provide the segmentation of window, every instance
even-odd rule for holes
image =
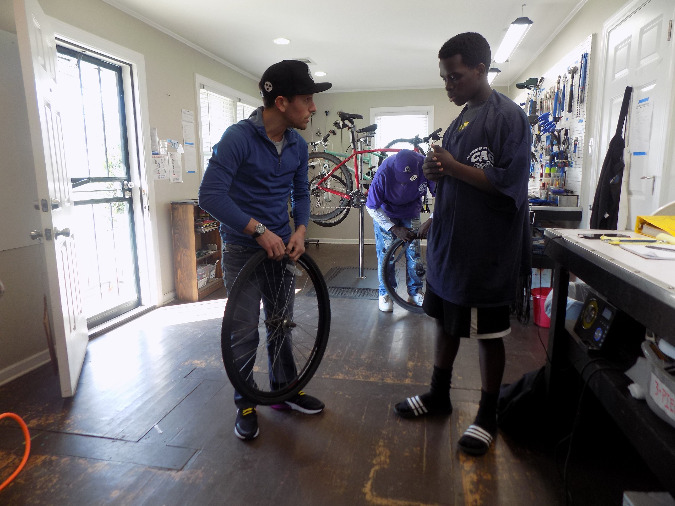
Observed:
[[[202,176],[211,156],[213,147],[220,139],[224,131],[231,125],[249,116],[256,108],[262,104],[261,100],[240,93],[232,89],[209,80],[199,75],[197,81],[199,92],[199,112],[202,170]]]
[[[377,124],[374,146],[383,147],[393,140],[400,138],[412,138],[416,136],[423,137],[427,136],[433,128],[433,106],[420,106],[418,107],[402,107],[370,108],[371,122]],[[392,145],[392,147],[411,148],[409,144]]]

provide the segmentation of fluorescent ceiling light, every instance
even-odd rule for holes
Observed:
[[[322,71],[318,71],[313,74],[318,77],[322,77],[326,76],[326,73]]]
[[[286,38],[282,37],[280,37],[275,39],[274,38],[273,42],[278,45],[286,45],[290,43],[290,40]]]
[[[494,57],[494,61],[497,63],[503,63],[507,61],[513,52],[522,40],[533,23],[528,17],[519,17],[510,25]]]
[[[501,71],[499,68],[494,67],[490,67],[488,71],[488,84],[492,83],[496,77]]]

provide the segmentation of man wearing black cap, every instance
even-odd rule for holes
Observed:
[[[308,160],[307,142],[293,129],[305,130],[315,109],[313,94],[329,89],[332,83],[315,83],[306,64],[296,60],[285,60],[271,66],[264,72],[259,84],[264,106],[259,108],[248,118],[229,127],[215,146],[199,190],[199,205],[219,221],[223,247],[222,259],[225,284],[229,291],[238,273],[249,258],[262,248],[271,259],[280,259],[287,255],[295,261],[303,254],[306,228],[309,219]],[[255,406],[235,391],[234,400],[238,409],[234,430],[237,437],[246,440],[254,439],[259,433]],[[297,397],[273,408],[290,409],[309,414],[320,413],[325,406],[320,400],[301,392]],[[258,322],[259,305],[251,304],[250,320]],[[291,229],[287,205],[290,196],[295,230]],[[281,366],[292,368],[292,356]],[[272,382],[276,373],[272,371]]]

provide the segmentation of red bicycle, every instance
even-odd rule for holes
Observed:
[[[360,129],[355,128],[354,120],[363,119],[363,115],[342,112],[338,112],[339,121],[335,121],[334,126],[338,129],[347,129],[350,134],[349,154],[342,159],[334,154],[323,151],[314,151],[309,154],[308,173],[311,206],[310,211],[310,219],[319,225],[327,227],[334,226],[345,220],[351,208],[361,208],[365,206],[368,184],[381,161],[390,153],[399,151],[403,148],[390,148],[392,144],[402,142],[412,144],[413,149],[424,154],[422,144],[439,138],[441,128],[424,138],[416,137],[412,139],[396,139],[383,148],[370,149],[370,142],[378,125],[374,124]],[[334,132],[330,131],[320,142],[325,145],[326,138]]]
[[[371,161],[377,158],[386,156],[386,153],[400,151],[400,149],[370,149],[370,143],[377,126],[375,124],[359,129],[355,127],[354,120],[363,119],[363,115],[342,112],[338,112],[339,121],[334,122],[334,126],[339,129],[347,129],[350,134],[350,153],[343,160],[330,153],[318,151],[309,154],[308,171],[311,204],[310,219],[321,226],[334,226],[342,222],[347,216],[351,208],[361,208],[366,204],[367,184],[363,177],[366,172],[372,172],[377,165],[373,167]]]

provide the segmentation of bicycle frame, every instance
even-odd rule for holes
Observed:
[[[327,140],[331,134],[335,136],[335,131],[333,129],[320,140],[310,143],[311,149],[310,154],[315,153],[323,153],[331,155],[341,160],[346,160],[353,156],[357,156],[361,153],[368,154],[368,151],[364,150],[354,150],[352,142],[350,146],[352,153],[346,152],[333,151],[326,149],[327,145]],[[327,177],[334,172],[343,166],[348,170],[356,175],[356,166],[363,162],[367,163],[370,162],[370,157],[363,157],[358,161],[354,163],[354,169],[346,164],[341,164],[328,174]],[[376,152],[376,156],[385,151],[390,151],[388,147],[372,150]],[[371,179],[372,177],[362,174],[361,175],[361,179]],[[360,143],[366,138],[356,139]],[[320,145],[324,147],[321,150],[317,149]],[[343,195],[342,193],[338,192],[337,195]],[[397,148],[394,150],[398,151],[401,149]]]
[[[352,169],[349,165],[349,161],[353,160],[353,171],[355,183],[355,195],[361,194],[361,181],[363,177],[363,155],[376,154],[388,152],[399,152],[401,149],[389,148],[367,149],[357,149],[358,144],[363,138],[358,137],[358,133],[369,133],[374,131],[373,125],[356,131],[353,120],[355,118],[359,118],[361,116],[341,113],[339,113],[342,123],[338,128],[347,128],[350,133],[351,141],[350,146],[352,151],[349,155],[341,154],[334,155],[344,159],[322,178],[317,182],[316,187],[321,190],[351,201],[354,196],[327,187],[323,185],[335,172],[340,170],[344,166],[351,171]],[[366,202],[360,202],[356,205],[360,205]]]

